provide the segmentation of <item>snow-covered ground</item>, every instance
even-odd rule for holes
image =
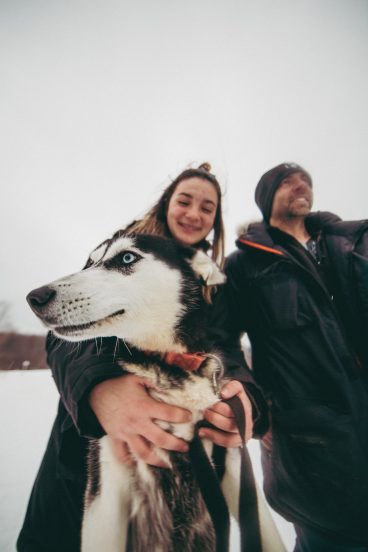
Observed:
[[[22,522],[32,484],[42,456],[56,411],[58,395],[49,370],[33,370],[31,371],[10,371],[0,372],[0,439],[1,444],[0,457],[0,552],[14,552],[16,539]],[[293,527],[273,512],[271,513],[288,552],[293,550],[295,536]],[[257,480],[261,487],[262,478],[257,441],[251,441],[249,447]],[[232,552],[237,552],[234,544]]]

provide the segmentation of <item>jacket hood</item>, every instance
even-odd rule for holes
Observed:
[[[368,228],[368,220],[354,221],[344,221],[336,214],[326,211],[317,211],[309,214],[306,218],[306,228],[312,234],[323,230],[331,234],[348,236],[354,240],[358,239],[362,232]],[[267,222],[263,221],[249,222],[243,225],[239,228],[238,239],[236,243],[239,247],[241,240],[245,240],[262,244],[268,247],[274,247],[274,243],[267,230],[269,226]]]
[[[329,212],[324,212],[318,211],[307,216],[306,221],[306,226],[309,232],[314,233],[321,230],[331,235],[344,236],[353,241],[357,241],[360,237],[368,228],[368,220],[344,221],[341,218],[334,214]]]
[[[313,212],[306,216],[306,228],[310,233],[314,233],[319,231],[333,223],[341,222],[342,219],[337,215],[333,213],[326,211],[316,211],[318,212]]]
[[[317,211],[309,214],[306,218],[306,225],[309,231],[315,232],[321,229],[325,226],[331,223],[335,223],[341,221],[341,218],[333,213],[326,211]],[[237,237],[245,237],[249,231],[254,231],[254,226],[262,225],[266,228],[268,227],[268,223],[263,220],[259,220],[255,221],[247,221],[237,227],[236,231]]]

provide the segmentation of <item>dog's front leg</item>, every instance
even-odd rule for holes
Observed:
[[[82,526],[82,552],[125,552],[127,543],[128,529],[130,514],[131,496],[131,467],[119,462],[114,455],[109,439],[106,435],[99,442],[98,464],[93,468],[99,470],[99,483],[94,497],[90,495],[90,486],[88,483],[85,501],[85,508]]]

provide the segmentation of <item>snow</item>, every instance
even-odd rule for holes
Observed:
[[[2,445],[0,452],[0,464],[1,468],[0,483],[0,552],[14,552],[16,539],[22,523],[30,491],[47,442],[50,430],[56,413],[58,394],[49,370],[34,370],[30,371],[0,371],[0,414],[2,422],[0,429],[0,438]],[[271,511],[272,516],[280,533],[282,539],[288,552],[293,550],[295,535],[292,525]],[[252,440],[248,445],[252,459],[256,478],[260,487],[262,486],[262,475],[260,463],[258,442]],[[238,552],[233,545],[232,552]]]
[[[0,479],[0,552],[14,552],[16,538],[22,523],[31,487],[43,454],[56,410],[58,394],[49,370],[36,370],[32,371],[0,371],[0,414],[3,421],[0,428],[0,440],[2,444],[0,455],[1,474]]]

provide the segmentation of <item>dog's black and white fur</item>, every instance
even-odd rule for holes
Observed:
[[[193,418],[191,423],[169,424],[157,421],[160,426],[189,442],[193,437],[195,425],[203,416],[203,411],[218,401],[217,387],[223,384],[222,363],[216,352],[208,349],[205,328],[206,306],[202,294],[203,285],[216,285],[224,282],[224,276],[207,255],[202,252],[156,236],[142,235],[130,236],[118,235],[115,239],[106,241],[92,253],[85,269],[33,291],[27,298],[33,310],[56,335],[66,340],[77,341],[106,336],[115,336],[127,346],[120,345],[118,356],[125,371],[147,378],[153,384],[150,393],[157,399],[191,410]],[[123,552],[128,549],[137,552],[213,552],[216,548],[214,528],[196,481],[188,454],[157,450],[169,469],[156,468],[148,465],[138,459],[133,467],[121,464],[116,459],[110,446],[109,437],[105,436],[99,441],[91,442],[91,454],[82,531],[82,552]],[[226,459],[226,468],[222,483],[223,492],[230,512],[237,518],[239,494],[239,450],[228,449]],[[203,351],[209,356],[197,372],[189,372],[165,363],[164,356],[167,352],[182,353]],[[212,443],[204,442],[207,454],[211,454]]]

